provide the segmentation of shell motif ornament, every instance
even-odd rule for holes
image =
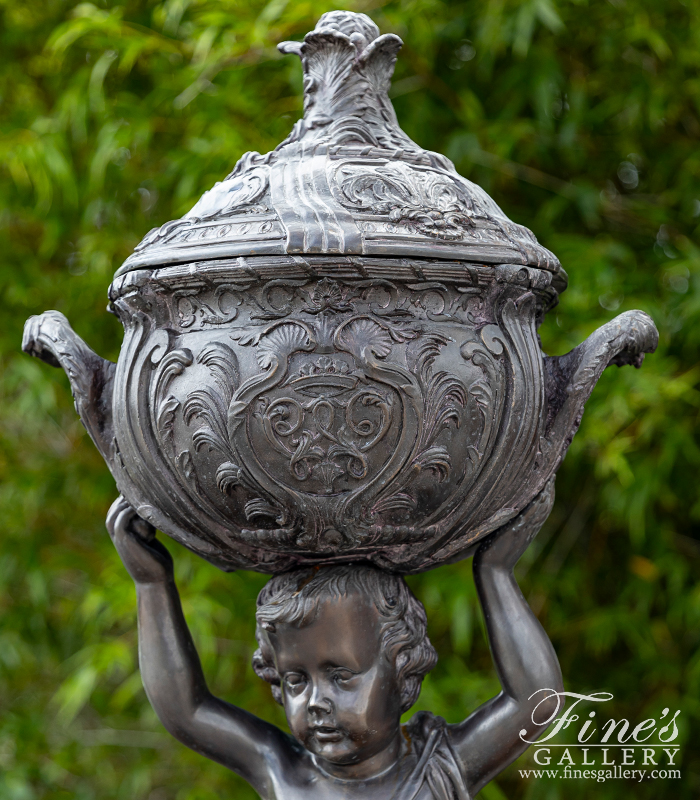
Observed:
[[[110,306],[124,325],[125,337],[117,365],[101,359],[74,333],[64,315],[51,310],[26,322],[24,350],[68,372],[78,413],[113,474],[119,490],[142,518],[224,570],[247,568],[273,574],[299,565],[364,560],[401,573],[417,572],[469,556],[481,538],[507,524],[536,499],[550,508],[554,475],[579,424],[585,403],[603,371],[609,364],[639,366],[659,338],[652,320],[640,310],[620,314],[564,357],[544,356],[536,330],[568,282],[558,260],[525,228],[512,222],[482,189],[459,175],[444,156],[421,149],[400,128],[387,93],[401,39],[382,34],[364,14],[331,12],[302,41],[282,43],[280,51],[300,56],[304,74],[305,114],[274,152],[244,154],[229,176],[209,190],[184,217],[150,231],[117,273],[109,290]]]

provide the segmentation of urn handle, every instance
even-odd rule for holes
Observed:
[[[551,454],[554,470],[558,466],[580,424],[585,404],[605,368],[610,365],[641,367],[645,353],[654,353],[658,344],[658,331],[651,317],[643,311],[634,310],[623,313],[599,328],[582,343],[566,355],[545,358],[547,406],[547,429],[546,438],[551,447]]]
[[[107,464],[111,466],[113,458],[112,391],[116,364],[100,357],[74,332],[66,317],[58,311],[50,310],[40,315],[30,317],[25,324],[22,346],[23,351],[55,367],[61,367],[66,373],[70,382],[76,410],[82,422]]]

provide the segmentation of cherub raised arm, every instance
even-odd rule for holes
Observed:
[[[400,718],[417,700],[422,680],[438,659],[426,633],[426,613],[401,576],[360,564],[299,569],[273,577],[259,594],[256,613],[258,648],[253,660],[254,671],[271,684],[274,698],[284,706],[291,735],[210,694],[180,604],[170,556],[150,527],[120,497],[111,509],[106,523],[117,549],[137,588],[140,668],[148,697],[165,728],[187,746],[237,772],[266,800],[330,800],[334,798],[373,800],[467,800],[526,749],[527,743],[543,731],[532,717],[546,718],[556,712],[556,692],[563,691],[561,673],[553,647],[517,586],[512,570],[546,516],[550,496],[540,497],[509,525],[484,541],[474,557],[474,574],[502,692],[458,724],[448,724],[430,713],[420,712],[402,727]],[[540,703],[543,689],[550,689],[550,700]]]

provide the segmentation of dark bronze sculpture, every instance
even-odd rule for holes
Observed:
[[[622,313],[566,356],[550,358],[542,354],[536,329],[568,281],[555,256],[539,245],[530,231],[511,222],[482,189],[459,176],[446,158],[416,146],[399,128],[387,92],[401,40],[380,32],[364,14],[327,13],[302,43],[284,43],[279,49],[301,55],[305,81],[305,115],[275,152],[249,154],[186,215],[149,233],[117,273],[109,292],[110,306],[125,326],[125,342],[116,366],[93,353],[57,311],[29,319],[23,349],[68,372],[79,415],[112,471],[121,494],[107,525],[138,590],[141,668],[149,698],[167,729],[189,746],[237,771],[264,797],[468,798],[525,749],[521,731],[532,739],[538,690],[561,691],[561,677],[553,648],[515,585],[512,568],[552,509],[554,475],[580,422],[585,403],[606,365],[639,364],[656,347],[657,329],[643,311]],[[244,568],[277,574],[259,597],[256,672],[271,683],[295,739],[209,694],[182,614],[167,553],[154,537],[154,526],[225,570]],[[503,692],[457,726],[423,713],[401,730],[399,716],[412,705],[436,656],[426,636],[424,612],[399,576],[471,556]],[[554,710],[547,701],[538,708],[544,718]]]
[[[107,527],[138,591],[140,668],[148,697],[165,727],[186,745],[240,773],[265,798],[377,798],[399,800],[465,800],[527,748],[520,734],[530,739],[543,729],[533,724],[533,710],[540,702],[540,690],[563,691],[558,661],[549,640],[517,587],[512,569],[549,512],[549,500],[533,502],[517,521],[484,541],[474,559],[474,573],[503,692],[458,725],[447,725],[439,718],[421,711],[402,729],[399,718],[417,699],[422,679],[438,659],[426,635],[426,614],[401,577],[368,565],[309,567],[278,575],[260,593],[257,612],[259,649],[254,656],[255,672],[272,684],[275,700],[283,703],[293,737],[209,693],[180,605],[168,552],[154,537],[154,529],[138,517],[122,497],[111,508]],[[555,696],[538,707],[537,721],[547,719],[557,708]]]

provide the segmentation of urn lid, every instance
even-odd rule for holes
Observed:
[[[283,42],[279,51],[299,55],[304,72],[304,114],[278,148],[264,155],[252,151],[242,156],[229,176],[205,193],[187,214],[150,231],[118,271],[117,276],[131,270],[243,256],[322,254],[441,258],[483,264],[518,264],[559,273],[559,260],[539,243],[530,230],[511,221],[483,189],[459,175],[447,157],[421,148],[402,131],[387,93],[402,40],[394,34],[383,34],[365,14],[337,11],[324,14],[303,42]]]

